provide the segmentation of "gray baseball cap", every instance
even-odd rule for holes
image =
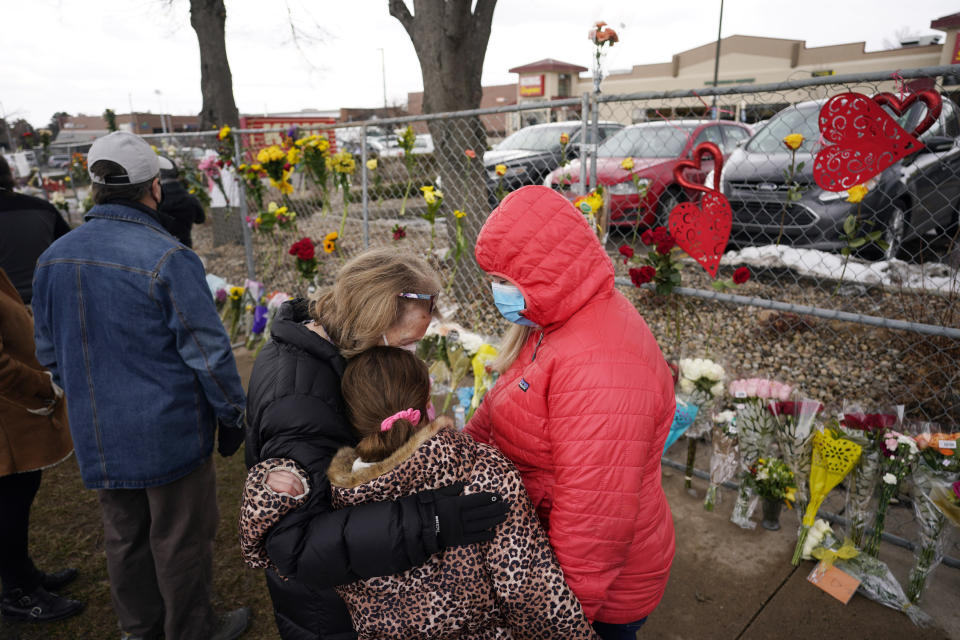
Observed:
[[[150,146],[140,137],[129,132],[117,131],[96,140],[91,147],[87,159],[90,170],[98,160],[108,160],[120,165],[125,171],[127,175],[109,176],[106,181],[89,170],[91,181],[101,184],[140,184],[157,177],[160,169],[157,155]]]

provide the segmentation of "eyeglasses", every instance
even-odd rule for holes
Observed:
[[[436,301],[439,295],[440,294],[430,294],[408,293],[401,293],[397,295],[400,297],[410,299],[429,300],[430,304],[429,313],[433,313],[436,307]]]

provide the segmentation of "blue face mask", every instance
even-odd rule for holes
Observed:
[[[493,282],[491,284],[494,302],[500,313],[510,322],[521,325],[534,327],[539,325],[520,315],[520,311],[523,311],[526,307],[525,301],[521,293],[518,288],[512,285]]]

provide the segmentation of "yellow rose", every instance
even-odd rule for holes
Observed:
[[[222,140],[229,136],[231,132],[231,128],[227,125],[224,125],[219,131],[218,136],[217,136],[219,140]]]
[[[857,203],[861,202],[869,191],[868,186],[861,184],[853,187],[847,191],[848,197],[846,198],[847,202],[853,203]]]
[[[499,164],[495,166],[495,172],[497,176],[504,176],[507,170],[507,166],[503,164]]]
[[[367,159],[366,165],[367,169],[371,171],[375,171],[377,168],[377,159],[373,158],[368,160]]]
[[[802,134],[794,133],[786,136],[783,141],[785,145],[789,150],[794,151],[798,149],[802,145],[804,138]]]
[[[629,171],[633,170],[634,166],[634,162],[631,157],[627,157],[622,160],[620,164],[621,168],[625,170]]]

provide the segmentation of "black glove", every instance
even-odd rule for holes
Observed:
[[[494,535],[494,528],[505,520],[508,512],[508,505],[499,494],[488,492],[481,492],[462,496],[463,483],[459,482],[446,487],[416,494],[422,507],[421,512],[425,519],[424,526],[426,530],[431,523],[436,538],[437,546],[441,549],[481,542],[490,541]]]
[[[244,441],[245,437],[245,430],[241,427],[218,420],[218,438],[217,449],[219,454],[224,457],[228,457],[235,453]]]

